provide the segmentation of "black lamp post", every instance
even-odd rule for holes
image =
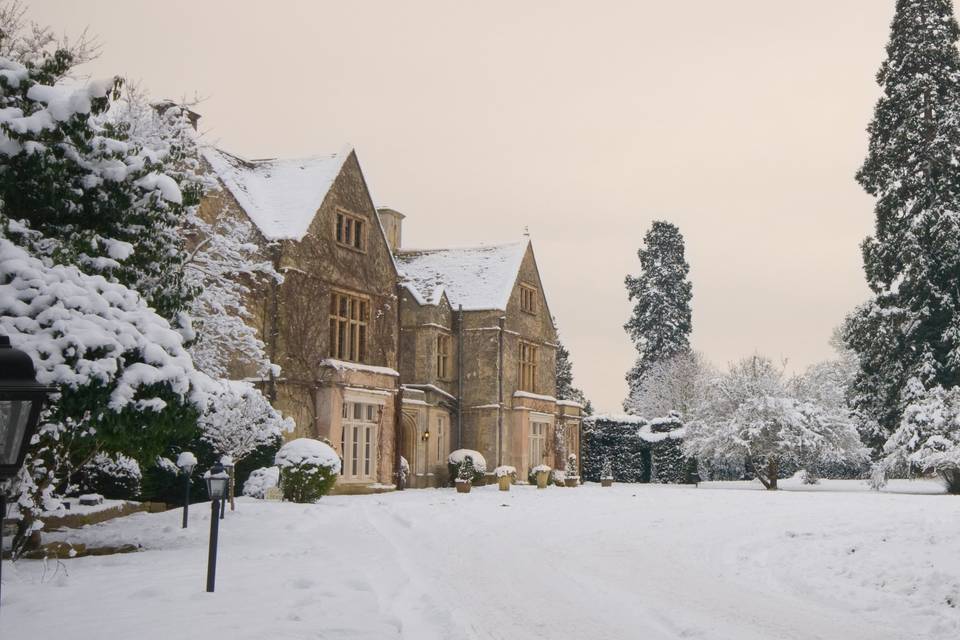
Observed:
[[[219,512],[222,507],[222,502],[226,494],[229,481],[229,476],[225,471],[223,466],[218,462],[204,474],[208,493],[211,499],[211,522],[208,558],[207,581],[206,592],[214,592],[217,554],[219,519]]]
[[[22,351],[12,348],[8,337],[0,334],[0,550],[2,550],[2,523],[6,513],[5,489],[7,481],[15,476],[22,465],[30,442],[35,432],[43,404],[54,388],[39,384],[36,380],[34,366],[29,356]]]
[[[229,499],[231,511],[234,510],[234,474],[235,466],[231,456],[225,455],[221,457],[220,463],[223,467],[229,478],[228,488],[228,492],[224,500],[223,507],[220,514],[220,518],[224,519],[226,508],[226,500]]]
[[[182,522],[182,528],[187,528],[188,524],[188,510],[190,501],[191,475],[197,462],[196,457],[190,452],[183,452],[178,455],[177,465],[181,470],[185,478],[185,489],[184,506]]]

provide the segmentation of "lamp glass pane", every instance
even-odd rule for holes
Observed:
[[[29,418],[33,402],[29,400],[0,400],[0,464],[11,465],[16,462]]]
[[[228,478],[224,477],[211,477],[207,479],[208,492],[211,499],[221,499],[225,495],[228,483]]]

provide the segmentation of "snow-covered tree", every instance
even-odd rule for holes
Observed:
[[[7,335],[14,346],[32,356],[39,382],[57,387],[57,392],[42,415],[38,433],[19,476],[17,506],[21,515],[15,546],[19,549],[31,531],[39,527],[38,516],[46,509],[55,508],[70,476],[99,452],[135,455],[141,464],[151,464],[171,440],[187,437],[195,427],[198,415],[206,407],[208,394],[216,389],[213,380],[195,370],[180,334],[142,300],[136,292],[98,276],[86,275],[75,266],[47,265],[0,236],[0,333]]]
[[[217,454],[230,456],[235,463],[239,463],[260,447],[275,443],[280,439],[283,433],[292,431],[294,426],[292,419],[282,417],[269,403],[260,392],[249,383],[233,381],[223,381],[218,392],[209,394],[209,403],[200,419],[201,439],[209,444]]]
[[[901,424],[907,408],[937,386],[949,389],[960,384],[960,151],[960,57],[956,44],[960,33],[951,0],[897,0],[886,57],[876,78],[882,90],[869,130],[869,153],[856,178],[868,194],[875,197],[875,232],[862,246],[866,279],[874,296],[851,315],[844,328],[844,340],[859,358],[860,371],[854,384],[852,400],[856,410],[880,425],[872,445],[876,450]]]
[[[676,225],[663,221],[655,221],[644,239],[644,246],[638,252],[642,270],[638,277],[627,276],[625,280],[629,300],[634,301],[632,315],[624,327],[638,351],[637,361],[626,376],[631,394],[640,386],[652,365],[689,350],[689,336],[692,329],[691,303],[693,287],[688,279],[689,267],[685,257],[684,239]]]
[[[915,400],[906,407],[899,427],[887,442],[884,449],[885,457],[877,466],[874,477],[876,486],[882,486],[888,473],[914,470],[924,473],[936,473],[941,477],[949,493],[960,494],[960,406],[960,387],[944,388],[937,386],[930,390],[914,389],[912,394]]]
[[[711,365],[699,353],[687,350],[662,361],[654,362],[648,369],[647,374],[624,403],[625,410],[632,415],[651,417],[667,416],[674,412],[678,413],[684,421],[696,419],[703,411],[706,405],[709,388],[717,374]]]
[[[223,217],[212,224],[193,214],[184,230],[195,244],[185,262],[186,282],[199,292],[191,303],[190,314],[198,335],[190,350],[197,367],[212,376],[228,377],[231,364],[240,365],[260,378],[272,373],[279,376],[279,369],[271,364],[263,342],[250,322],[251,315],[246,305],[254,282],[265,279],[283,280],[270,262],[261,258],[258,245],[251,242],[253,227],[247,220]]]
[[[559,338],[556,353],[556,399],[571,400],[584,405],[584,414],[589,415],[593,413],[592,405],[582,390],[573,385],[573,364],[568,350]]]
[[[0,196],[7,217],[38,233],[10,236],[48,264],[75,264],[88,273],[100,275],[138,291],[163,316],[173,321],[185,309],[192,294],[182,279],[183,240],[178,231],[179,221],[188,209],[199,202],[200,185],[179,181],[173,169],[189,162],[182,147],[157,137],[135,136],[129,122],[111,111],[111,104],[120,96],[121,80],[117,77],[98,82],[79,82],[67,77],[74,63],[70,54],[61,50],[36,62],[0,61],[0,108],[4,115],[0,124]],[[167,118],[184,118],[171,112]]]
[[[866,453],[848,413],[794,397],[785,383],[782,370],[769,359],[759,356],[753,356],[733,365],[728,373],[717,380],[712,388],[710,408],[704,417],[687,424],[684,445],[687,455],[729,466],[745,461],[751,464],[762,484],[769,489],[776,489],[781,468],[787,464],[804,468],[819,464],[861,459]]]

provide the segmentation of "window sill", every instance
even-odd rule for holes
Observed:
[[[367,253],[365,249],[360,248],[337,241],[336,244],[337,248],[348,250],[355,253],[363,255]]]

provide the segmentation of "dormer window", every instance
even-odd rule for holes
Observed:
[[[338,212],[336,215],[336,240],[339,245],[360,251],[365,251],[365,232],[366,228],[365,221],[361,218],[349,214]]]
[[[531,314],[536,314],[537,300],[537,294],[538,290],[534,287],[524,284],[520,284],[520,305],[521,311]]]

